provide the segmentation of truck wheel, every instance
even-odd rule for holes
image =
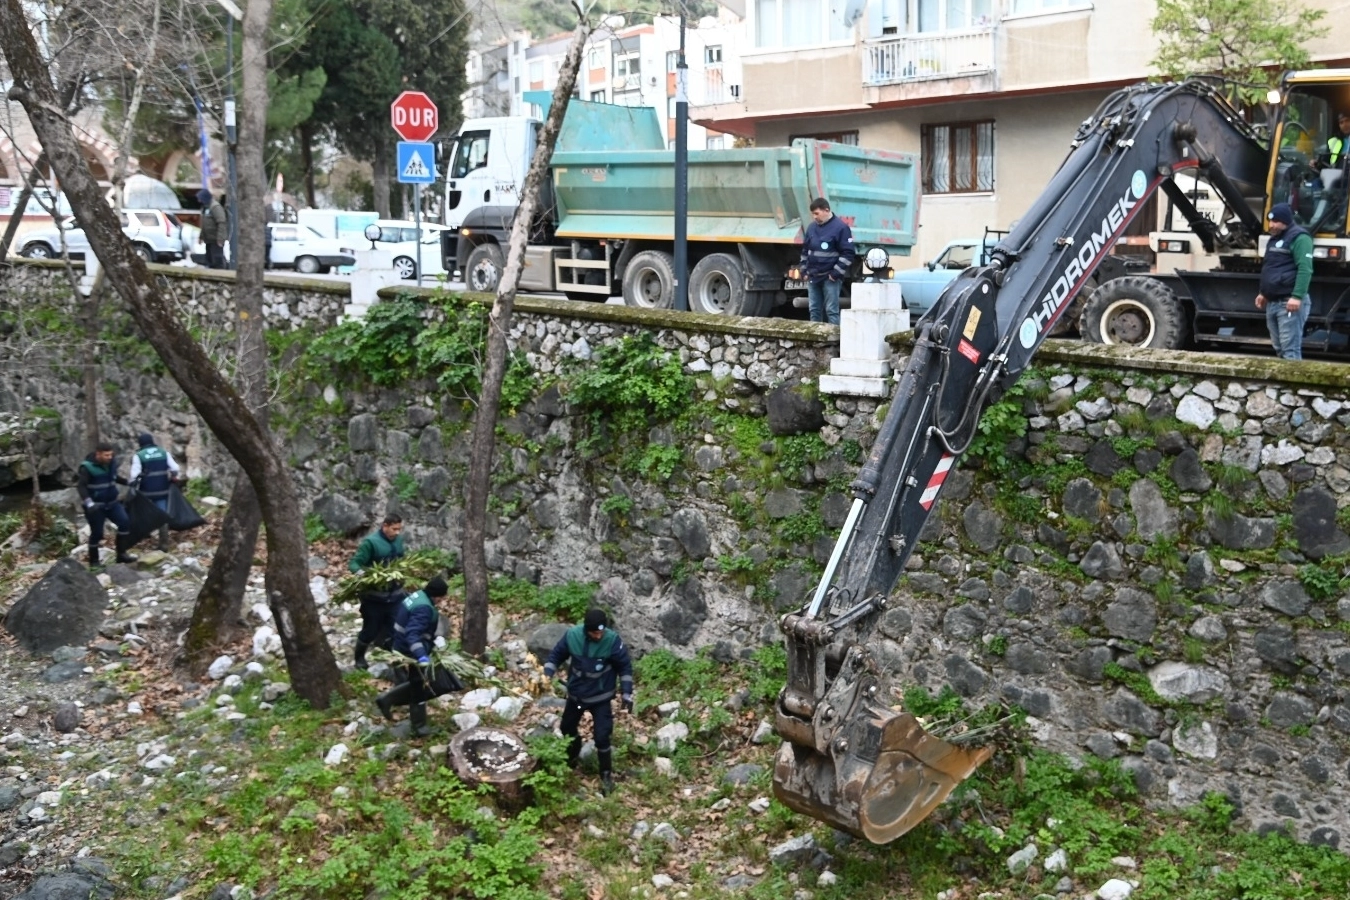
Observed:
[[[1171,289],[1155,279],[1138,276],[1127,276],[1108,281],[1094,292],[1084,308],[1081,322],[1083,336],[1088,341],[1156,349],[1180,349],[1185,343],[1188,331],[1181,304]]]
[[[747,292],[744,287],[744,270],[739,260],[726,253],[715,253],[701,259],[691,273],[689,281],[689,306],[692,311],[725,315],[754,316],[760,314],[761,292]]]
[[[637,253],[628,264],[623,280],[623,297],[626,305],[639,308],[658,309],[670,309],[673,305],[675,282],[673,259],[671,254],[662,251],[648,250]]]
[[[500,247],[494,243],[486,243],[477,245],[470,253],[464,268],[464,279],[469,290],[478,292],[491,293],[496,291],[504,268],[504,260]]]

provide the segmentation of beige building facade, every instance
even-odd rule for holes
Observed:
[[[981,235],[985,228],[1006,229],[1033,203],[1066,155],[1077,127],[1112,90],[1149,78],[1156,44],[1150,25],[1156,6],[1151,0],[744,0],[747,32],[741,57],[742,84],[736,101],[691,109],[695,121],[752,139],[760,146],[782,146],[795,137],[831,138],[865,146],[921,153],[923,165],[919,242],[905,268],[934,256],[948,240]],[[1308,6],[1326,8],[1329,34],[1308,44],[1319,64],[1345,64],[1350,43],[1350,19],[1335,13],[1336,0],[1306,0]]]

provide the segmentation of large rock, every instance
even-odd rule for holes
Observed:
[[[671,518],[672,532],[690,557],[697,560],[707,557],[711,549],[711,541],[707,521],[702,511],[694,508],[685,508],[677,511]]]
[[[1216,514],[1213,508],[1207,508],[1205,514],[1206,525],[1211,534],[1220,545],[1228,549],[1241,550],[1267,549],[1274,544],[1276,524],[1275,518],[1251,518],[1237,514],[1223,516]]]
[[[313,503],[313,510],[320,518],[326,529],[337,534],[348,535],[363,527],[366,521],[365,515],[360,506],[340,493],[331,493],[322,496]]]
[[[1149,478],[1141,478],[1132,484],[1129,491],[1129,500],[1137,522],[1137,530],[1141,538],[1151,541],[1159,537],[1173,538],[1177,535],[1178,519],[1177,512],[1167,504],[1158,485]]]
[[[991,552],[998,547],[1004,522],[999,515],[977,501],[967,506],[963,514],[963,522],[967,536],[982,552]]]
[[[1090,479],[1076,477],[1065,485],[1062,501],[1063,513],[1094,523],[1101,519],[1103,494]]]
[[[673,644],[679,646],[687,645],[707,617],[708,609],[704,596],[703,587],[698,578],[692,576],[685,579],[668,595],[669,601],[657,618],[658,625],[663,636]]]
[[[1196,704],[1203,704],[1217,698],[1226,696],[1230,687],[1227,677],[1218,670],[1206,666],[1192,665],[1176,661],[1166,661],[1148,671],[1149,681],[1156,693],[1165,699],[1172,701],[1184,700]]]
[[[1123,576],[1124,572],[1123,562],[1118,552],[1113,544],[1097,541],[1089,549],[1080,563],[1080,568],[1087,577],[1095,579],[1117,580]]]
[[[824,405],[818,397],[803,396],[798,386],[784,385],[769,392],[765,399],[768,423],[771,431],[777,435],[786,436],[803,434],[819,431],[826,423],[824,417]]]
[[[1119,455],[1112,444],[1108,441],[1103,440],[1096,443],[1088,451],[1084,458],[1084,463],[1088,470],[1096,474],[1109,478],[1128,465]]]
[[[1260,591],[1259,598],[1262,605],[1288,616],[1295,617],[1300,616],[1307,612],[1312,600],[1300,582],[1290,579],[1277,579],[1266,584]]]
[[[4,627],[31,653],[44,654],[64,645],[86,643],[94,639],[104,618],[103,612],[108,600],[106,591],[89,571],[73,558],[66,557],[53,564],[46,575],[14,605],[4,619]]]
[[[116,895],[115,887],[105,878],[87,871],[40,876],[26,891],[16,896],[13,900],[112,900]]]
[[[1320,486],[1304,487],[1294,497],[1292,510],[1294,531],[1300,551],[1315,560],[1331,555],[1338,555],[1350,550],[1350,537],[1336,525],[1337,506],[1335,497]]]
[[[35,411],[30,411],[26,416],[20,416],[10,412],[0,413],[0,489],[32,478],[33,473],[26,443],[30,443],[37,462],[37,475],[54,475],[61,467],[61,440],[62,422],[59,414]]]
[[[1132,588],[1122,588],[1117,591],[1113,600],[1102,614],[1102,621],[1111,635],[1141,642],[1146,642],[1150,640],[1157,625],[1157,605],[1154,596]]]
[[[1203,467],[1198,454],[1193,448],[1187,447],[1176,456],[1170,467],[1169,475],[1181,491],[1203,493],[1211,489],[1213,483],[1212,479]]]
[[[377,416],[371,413],[365,413],[353,417],[348,424],[348,448],[353,452],[374,451],[379,449],[379,433],[380,425]]]
[[[542,665],[558,642],[563,638],[570,626],[562,623],[547,623],[531,631],[526,640],[527,649]]]

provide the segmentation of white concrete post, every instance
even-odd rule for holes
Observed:
[[[394,284],[399,280],[393,268],[391,251],[381,249],[356,249],[354,253],[356,260],[350,283],[350,301],[344,309],[345,316],[352,318],[363,318],[370,306],[377,302],[377,293],[381,288]]]
[[[900,285],[892,282],[861,282],[853,284],[850,308],[841,311],[840,332],[840,355],[831,361],[830,374],[820,376],[819,388],[822,393],[877,397],[887,397],[890,373],[890,346],[886,341],[887,335],[910,329],[909,311],[903,307]]]

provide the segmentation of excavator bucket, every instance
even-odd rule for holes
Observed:
[[[991,747],[959,747],[928,734],[912,714],[873,708],[845,729],[853,734],[833,739],[826,753],[788,740],[781,747],[775,762],[774,787],[777,798],[792,810],[827,822],[838,828],[877,844],[886,844],[914,828],[963,781],[994,753]]]

